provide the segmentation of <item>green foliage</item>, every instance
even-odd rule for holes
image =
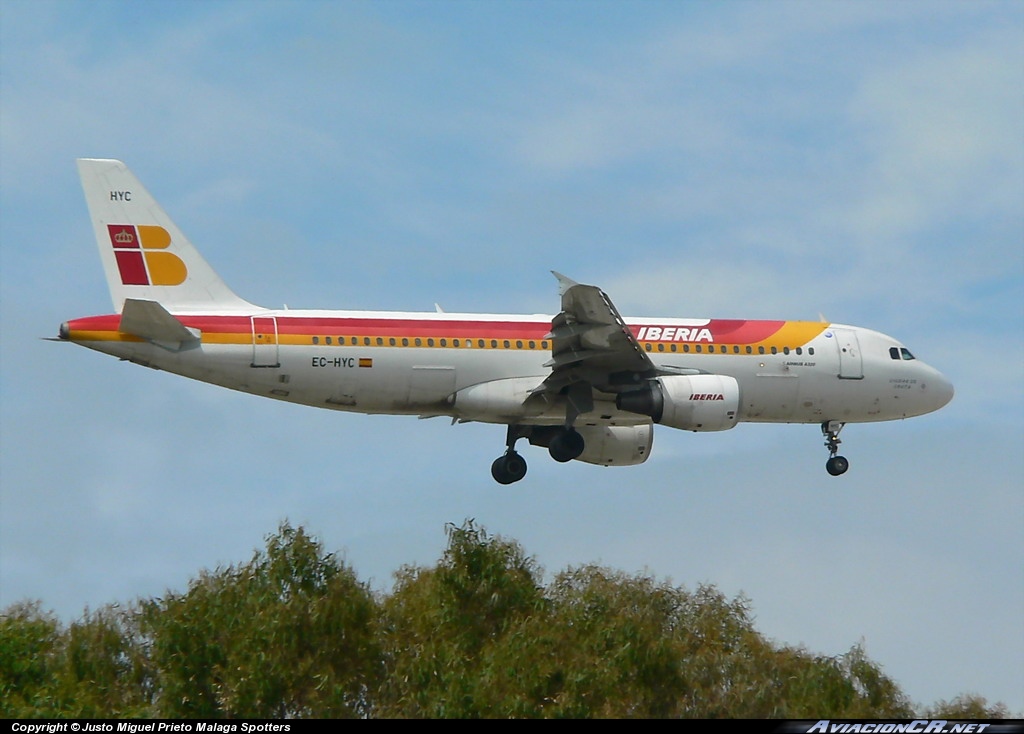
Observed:
[[[69,717],[92,718],[104,716],[145,716],[149,710],[144,670],[145,664],[134,630],[134,618],[112,607],[85,613],[82,618],[64,629],[51,614],[42,612],[38,603],[14,605],[3,613],[0,626],[0,715],[24,717]]]
[[[56,652],[61,644],[63,631],[55,616],[42,612],[39,602],[22,602],[9,607],[0,614],[0,718],[16,718],[45,716],[52,710],[53,680],[55,676]]]
[[[284,523],[248,563],[201,573],[184,592],[141,601],[127,608],[105,607],[65,627],[36,603],[15,604],[0,614],[0,717],[174,717],[657,718],[911,718],[916,714],[899,687],[857,646],[835,658],[772,643],[756,631],[747,598],[730,599],[709,584],[691,591],[641,575],[633,576],[591,565],[563,570],[545,587],[539,567],[520,547],[469,522],[447,528],[448,546],[435,568],[403,567],[390,594],[377,599],[348,569],[303,530]],[[1007,708],[971,694],[927,708],[925,716],[955,719],[1007,718]]]
[[[959,719],[978,719],[982,720],[1020,718],[1020,716],[1012,716],[1005,704],[999,703],[989,704],[986,698],[973,694],[962,694],[951,700],[941,700],[925,710],[923,716],[930,718]]]
[[[491,713],[477,693],[484,653],[520,620],[540,611],[544,603],[537,567],[516,544],[488,534],[470,521],[460,527],[448,526],[449,545],[436,569],[403,568],[397,575],[393,593],[383,604],[385,654],[388,672],[374,711],[378,716],[442,717],[446,718],[487,716]]]
[[[268,538],[266,552],[257,552],[249,563],[201,574],[185,594],[174,594],[142,603],[142,628],[151,645],[150,656],[154,667],[157,711],[161,717],[215,718],[248,716],[277,718],[306,716],[355,717],[366,713],[368,691],[376,687],[380,669],[376,637],[376,604],[367,587],[303,531],[283,524],[277,535]]]
[[[81,620],[71,624],[65,637],[66,647],[63,654],[61,715],[82,718],[97,718],[113,714],[122,717],[147,716],[151,711],[151,690],[148,664],[137,625],[138,619],[133,610],[121,610],[117,607],[109,606],[92,613],[87,612]]]

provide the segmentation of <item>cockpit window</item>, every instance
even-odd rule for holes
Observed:
[[[901,347],[900,350],[902,357],[902,359],[907,360],[911,360],[916,359],[909,350],[904,347]]]
[[[915,358],[909,350],[904,347],[894,347],[889,348],[889,352],[891,359],[896,360],[906,360],[904,361],[914,360]]]
[[[894,360],[899,360],[901,359],[899,351],[899,348],[895,347],[891,347],[889,350],[890,357]]]

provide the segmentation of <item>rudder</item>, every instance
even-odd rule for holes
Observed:
[[[212,307],[222,310],[252,311],[257,308],[236,295],[214,271],[123,162],[106,159],[78,159],[78,168],[114,307],[121,313],[126,299],[156,301],[171,311],[208,310]]]

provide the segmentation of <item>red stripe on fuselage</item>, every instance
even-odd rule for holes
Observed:
[[[544,339],[551,327],[549,322],[507,321],[491,320],[342,317],[296,317],[266,314],[277,319],[278,335],[442,337],[521,339]],[[715,342],[734,344],[751,344],[761,342],[779,331],[787,321],[712,320],[698,328],[709,330]],[[181,315],[176,317],[185,325],[209,334],[252,334],[251,316],[225,315]],[[68,322],[71,331],[118,331],[121,315],[112,314],[74,319]],[[630,326],[635,336],[642,326]],[[657,325],[656,321],[645,321],[643,325]]]

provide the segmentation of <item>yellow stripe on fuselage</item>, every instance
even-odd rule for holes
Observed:
[[[329,344],[323,336],[303,334],[278,334],[275,341],[269,334],[265,345],[337,347],[453,348],[533,350],[549,348],[547,340],[527,339],[483,339],[454,336],[436,337],[368,336],[333,337]],[[788,321],[769,337],[759,341],[739,344],[727,340],[718,342],[704,341],[693,342],[641,341],[640,345],[647,352],[723,353],[746,354],[746,348],[751,346],[755,355],[763,347],[765,352],[802,347],[821,335],[830,325],[822,322]],[[70,333],[71,341],[116,342],[144,342],[141,338],[117,331],[105,330],[75,330]],[[204,332],[201,336],[202,343],[214,345],[229,345],[248,346],[253,344],[252,332]]]

